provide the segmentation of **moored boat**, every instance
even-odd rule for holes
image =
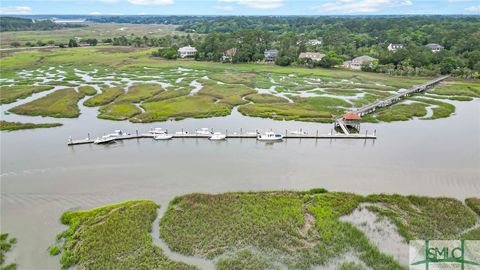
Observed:
[[[117,138],[109,135],[105,135],[99,138],[97,138],[94,140],[94,144],[102,144],[115,143],[115,139]]]
[[[155,135],[158,134],[164,134],[167,132],[161,128],[152,128],[154,129],[150,129],[149,132],[150,133]]]
[[[279,141],[283,140],[283,135],[278,133],[270,132],[266,132],[263,134],[258,134],[257,139],[257,140],[264,141]]]
[[[155,136],[154,137],[155,140],[169,140],[173,138],[173,136],[166,133],[161,133],[163,134],[159,134]]]
[[[217,141],[221,140],[225,140],[226,138],[226,134],[223,134],[219,132],[216,132],[208,139]]]

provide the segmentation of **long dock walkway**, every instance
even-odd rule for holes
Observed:
[[[339,133],[335,134],[318,134],[318,131],[314,134],[290,134],[286,131],[283,139],[289,140],[290,139],[376,139],[376,132],[369,134],[366,132],[363,134],[343,134]],[[190,134],[171,134],[173,139],[207,139],[211,137],[211,135],[208,135],[192,133]],[[131,135],[127,135],[116,138],[115,141],[118,141],[134,139],[153,139],[154,135],[150,133],[144,133],[146,134]],[[237,133],[231,133],[226,135],[226,139],[257,139],[257,135],[253,134]],[[94,139],[88,138],[76,140],[74,139],[69,139],[67,144],[70,146],[77,145],[86,144],[90,144],[94,143]]]
[[[400,92],[394,95],[383,100],[378,100],[372,103],[356,109],[350,112],[355,113],[362,116],[375,111],[377,108],[381,108],[389,106],[397,102],[406,97],[416,93],[424,92],[442,81],[450,77],[450,75],[445,75],[429,81],[423,84],[414,86],[408,90],[403,92]]]

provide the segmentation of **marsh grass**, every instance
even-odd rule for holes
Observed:
[[[21,85],[17,86],[1,86],[0,89],[0,104],[7,104],[12,103],[18,100],[18,99],[22,99],[26,98],[30,96],[34,93],[37,93],[53,89],[53,87],[49,86],[38,86],[24,85]]]
[[[137,103],[138,103],[145,100],[150,98],[165,90],[158,84],[136,84],[130,87],[129,87],[127,92],[116,99],[116,102]]]
[[[59,118],[77,118],[80,114],[80,110],[77,104],[80,99],[84,97],[83,93],[77,93],[74,89],[70,88],[68,89],[58,90],[43,97],[32,101],[28,103],[17,106],[9,110],[11,112],[16,114],[36,116],[47,116]]]
[[[241,98],[245,97],[244,96],[255,93],[257,92],[253,89],[241,84],[217,84],[216,82],[209,80],[205,81],[205,80],[201,82],[204,86],[198,93],[198,95],[204,95],[213,97],[219,100],[219,102],[228,104],[232,106],[237,106],[248,102]]]
[[[16,263],[5,264],[6,257],[7,253],[11,251],[11,250],[17,242],[16,238],[14,238],[10,237],[8,233],[0,233],[0,269],[5,270],[15,270],[17,266]]]
[[[64,213],[61,218],[61,222],[70,227],[57,236],[58,242],[49,250],[54,255],[58,253],[54,247],[56,247],[62,252],[60,261],[63,269],[74,267],[82,269],[196,269],[183,263],[175,262],[167,258],[159,247],[153,245],[152,238],[150,234],[152,224],[157,215],[158,205],[150,201],[128,201],[126,202],[83,211],[73,211]]]
[[[269,94],[250,94],[245,97],[245,99],[254,103],[264,104],[279,103],[287,103],[288,101],[287,99]]]
[[[141,113],[141,111],[136,105],[128,103],[113,103],[100,107],[99,112],[98,118],[112,120],[120,121],[122,120],[126,120],[132,117]]]
[[[104,88],[102,89],[102,93],[94,96],[88,99],[84,102],[84,105],[90,107],[94,107],[99,106],[106,105],[114,101],[116,98],[125,93],[123,87],[113,87],[109,88]]]
[[[37,124],[31,123],[11,122],[0,120],[0,130],[5,131],[12,131],[26,129],[45,128],[49,128],[61,126],[63,125],[60,123],[45,123]]]

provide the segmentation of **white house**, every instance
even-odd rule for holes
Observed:
[[[403,49],[404,47],[404,45],[402,44],[392,44],[392,43],[388,45],[387,49],[390,51],[395,51],[399,49]]]
[[[348,68],[355,70],[360,70],[363,64],[364,65],[369,64],[377,60],[378,59],[373,58],[369,56],[363,55],[365,56],[360,56],[353,59],[349,61],[345,61],[343,64],[343,67]]]
[[[444,49],[444,47],[438,44],[434,43],[430,43],[424,46],[428,48],[433,52],[438,52]]]
[[[227,50],[226,50],[223,55],[222,57],[222,61],[232,61],[233,57],[235,56],[237,52],[237,48],[231,48]]]
[[[197,52],[196,48],[189,45],[190,46],[183,47],[178,49],[178,53],[181,58],[192,57],[194,57]]]
[[[279,51],[276,49],[269,49],[264,52],[265,59],[264,57],[265,62],[274,62],[277,57],[278,57]]]
[[[305,43],[308,45],[312,46],[321,45],[322,43],[322,41],[318,39],[312,39],[310,40],[309,40]]]
[[[315,52],[303,52],[299,54],[299,59],[303,59],[308,58],[313,60],[314,61],[318,61],[322,60],[325,56],[326,55],[321,53]]]

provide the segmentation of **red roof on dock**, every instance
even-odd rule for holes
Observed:
[[[346,120],[360,120],[361,118],[359,114],[353,113],[347,113],[343,115],[343,119]]]

